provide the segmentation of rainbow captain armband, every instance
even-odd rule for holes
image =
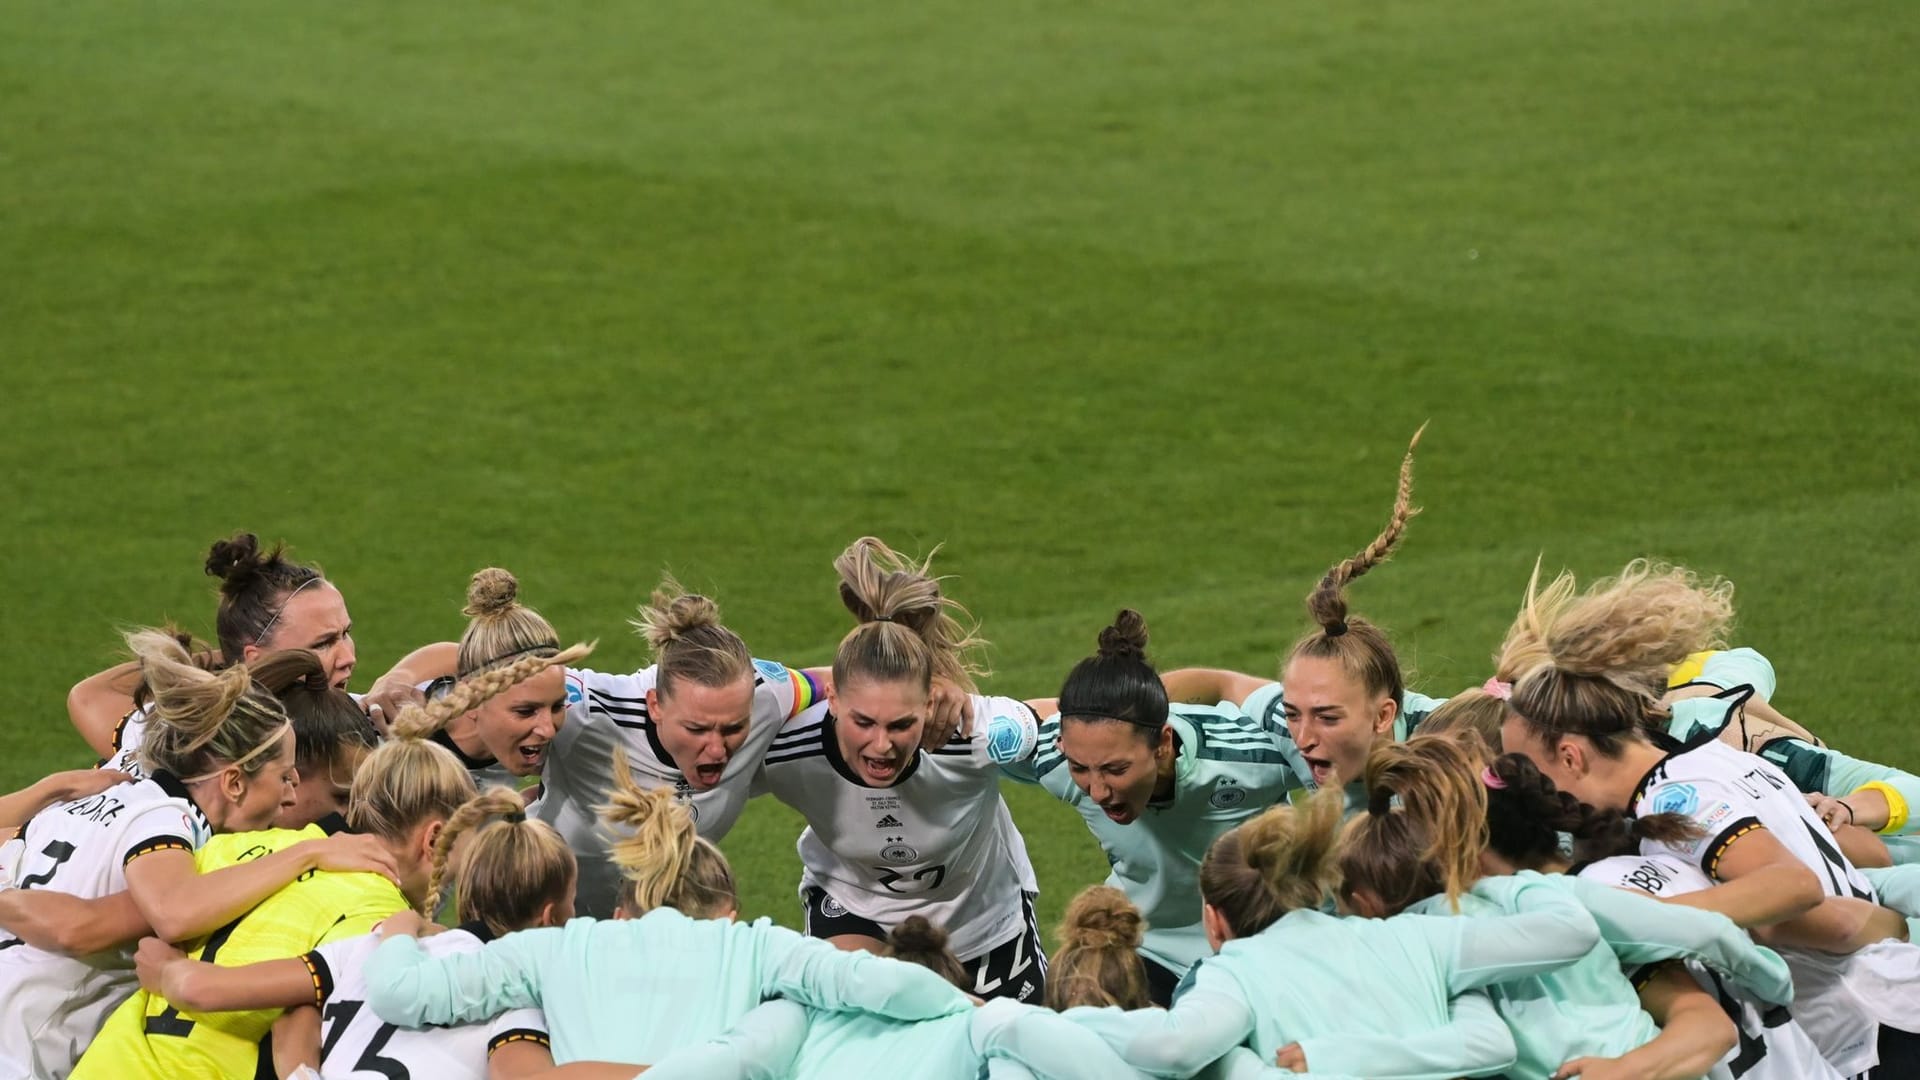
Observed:
[[[1877,831],[1881,835],[1894,835],[1900,833],[1909,821],[1909,806],[1903,794],[1895,787],[1885,782],[1876,780],[1865,783],[1856,788],[1854,793],[1871,790],[1879,792],[1888,801],[1889,815],[1887,824]]]

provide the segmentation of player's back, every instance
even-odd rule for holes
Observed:
[[[50,889],[91,899],[126,891],[125,865],[144,855],[170,849],[190,850],[208,840],[212,829],[175,778],[165,773],[117,786],[90,797],[47,807],[27,823],[20,838],[18,865],[12,868],[12,887]],[[8,1019],[0,1028],[0,1076],[64,1077],[112,1012],[136,987],[129,953],[125,948],[73,958],[44,951],[11,936],[0,937],[0,1014]]]
[[[367,934],[322,945],[305,956],[316,985],[316,1006],[321,1009],[323,1022],[321,1073],[329,1080],[389,1080],[403,1076],[452,1080],[487,1080],[489,1057],[493,1050],[512,1041],[528,1040],[550,1045],[542,1012],[538,1009],[512,1009],[491,1021],[466,1025],[405,1028],[381,1021],[367,1005],[368,989],[363,967],[380,941],[373,935]],[[477,951],[491,936],[483,925],[470,925],[420,939],[423,950],[434,956]]]

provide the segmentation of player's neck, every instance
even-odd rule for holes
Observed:
[[[1632,802],[1641,782],[1652,769],[1669,755],[1666,751],[1650,743],[1635,739],[1626,742],[1619,757],[1611,759],[1601,758],[1596,760],[1594,771],[1596,780],[1605,797],[1603,805],[1610,808],[1630,811]]]

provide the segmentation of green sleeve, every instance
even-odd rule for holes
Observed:
[[[1726,689],[1747,685],[1753,688],[1755,697],[1764,702],[1771,700],[1778,685],[1774,667],[1766,657],[1754,649],[1743,647],[1716,651],[1705,662],[1700,673],[1691,681]]]
[[[1409,925],[1424,932],[1448,976],[1450,997],[1499,982],[1550,972],[1580,959],[1601,943],[1599,928],[1585,908],[1570,895],[1538,881],[1517,877],[1483,879],[1474,886],[1475,894],[1494,894],[1503,909],[1519,913],[1489,918],[1412,915],[1394,916],[1415,921]]]
[[[1920,777],[1894,767],[1857,759],[1828,747],[1817,746],[1798,738],[1787,736],[1768,741],[1760,750],[1760,755],[1782,769],[1799,790],[1806,793],[1820,793],[1842,798],[1873,782],[1886,784],[1906,803],[1905,822],[1892,835],[1910,835],[1920,830]],[[1895,806],[1895,819],[1901,816]]]
[[[1483,991],[1462,994],[1450,1001],[1448,1024],[1427,1031],[1368,1036],[1342,1035],[1302,1039],[1299,1043],[1312,1076],[1323,1071],[1393,1077],[1397,1080],[1446,1080],[1467,1075],[1478,1076],[1498,1073],[1513,1065],[1518,1054],[1512,1033]]]
[[[972,1019],[975,1048],[991,1066],[997,1060],[1011,1060],[1034,1074],[1056,1080],[1121,1080],[1138,1075],[1101,1036],[1053,1011],[1003,1000],[990,1001],[976,1010]]]
[[[789,1076],[810,1027],[806,1008],[792,1001],[777,999],[768,1001],[747,1012],[725,1035],[702,1043],[677,1049],[648,1069],[645,1075],[653,1080],[774,1080]]]
[[[429,957],[416,938],[404,936],[391,937],[376,948],[367,963],[368,1003],[383,1021],[405,1027],[478,1023],[513,1008],[539,1008],[541,976],[560,947],[564,928],[542,928],[515,932],[492,941],[475,951]]]
[[[1773,950],[1755,944],[1749,934],[1721,913],[1668,903],[1577,877],[1565,876],[1553,880],[1569,890],[1587,908],[1600,928],[1602,937],[1625,965],[1637,966],[1675,959],[1693,959],[1728,975],[1735,983],[1762,1000],[1775,1004],[1789,1004],[1793,999],[1793,982],[1785,961]]]
[[[846,952],[818,939],[806,938],[786,928],[760,923],[740,929],[765,935],[761,974],[761,997],[784,997],[815,1008],[831,1011],[858,1011],[906,1021],[936,1018],[972,1008],[967,995],[927,968],[864,952]]]
[[[1093,1027],[1131,1067],[1154,1077],[1190,1077],[1246,1041],[1254,1030],[1256,1020],[1236,979],[1213,965],[1202,965],[1194,970],[1194,981],[1171,1009],[1097,1010],[1097,1017],[1071,1017],[1076,1021]]]

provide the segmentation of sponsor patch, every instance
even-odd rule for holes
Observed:
[[[753,664],[757,671],[770,683],[779,683],[783,684],[789,681],[788,669],[783,664],[765,660],[756,659]]]

